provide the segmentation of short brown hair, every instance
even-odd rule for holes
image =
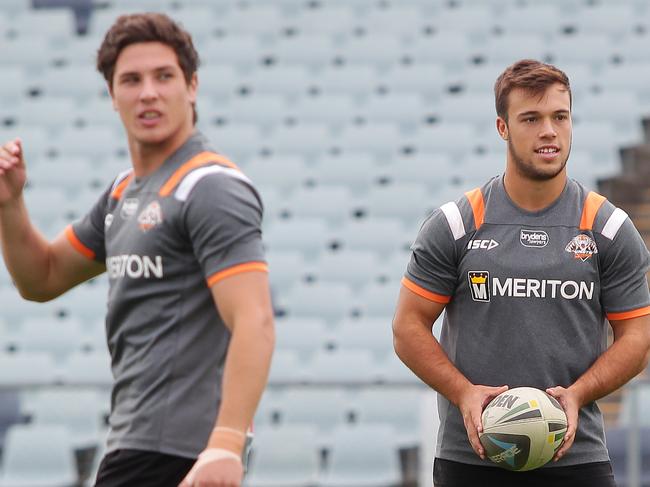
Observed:
[[[564,72],[552,65],[529,59],[525,59],[517,62],[510,66],[498,77],[494,86],[496,111],[498,116],[507,121],[508,109],[508,97],[511,91],[518,88],[524,89],[532,95],[542,95],[548,87],[556,83],[562,84],[568,90],[571,107],[572,99],[571,90],[568,77]]]
[[[189,84],[200,63],[198,54],[193,44],[191,35],[165,14],[157,13],[136,13],[138,14],[121,15],[107,32],[97,54],[97,69],[103,76],[112,91],[115,66],[119,55],[123,49],[132,44],[146,42],[160,42],[172,48],[175,52],[186,82]],[[194,124],[197,120],[196,110],[193,106],[194,118]]]

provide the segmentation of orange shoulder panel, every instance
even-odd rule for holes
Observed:
[[[477,230],[481,227],[484,221],[484,216],[485,212],[484,201],[482,193],[480,188],[476,188],[473,190],[469,191],[464,194],[468,199],[472,208],[474,216],[475,226]]]
[[[229,160],[223,156],[215,153],[206,151],[198,154],[180,166],[170,177],[164,184],[159,191],[159,195],[164,197],[169,196],[174,189],[187,174],[194,169],[210,163],[217,163],[233,169],[240,170],[237,166]]]
[[[122,180],[115,188],[111,194],[111,198],[119,200],[121,198],[122,194],[130,182],[133,178],[134,175],[132,171],[131,173]]]
[[[587,196],[584,205],[580,225],[580,230],[592,230],[595,219],[598,212],[603,203],[607,200],[605,197],[597,193],[590,191]]]

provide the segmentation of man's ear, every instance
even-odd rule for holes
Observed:
[[[497,117],[496,122],[496,127],[499,134],[502,139],[507,141],[509,136],[508,127],[507,123],[503,118],[499,117]]]

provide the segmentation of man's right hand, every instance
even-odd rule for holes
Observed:
[[[22,142],[19,138],[6,142],[0,149],[0,207],[16,200],[22,193],[26,180],[26,170],[23,155]]]
[[[491,400],[508,389],[507,385],[499,387],[494,387],[470,384],[464,391],[458,403],[470,443],[473,449],[481,459],[485,459],[485,452],[483,447],[479,440],[479,435],[482,431],[482,412]]]

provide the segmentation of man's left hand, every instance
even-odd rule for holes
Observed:
[[[567,452],[574,442],[578,424],[578,415],[580,406],[579,401],[575,394],[572,390],[559,386],[546,389],[546,392],[557,400],[563,408],[567,418],[567,430],[562,444],[553,458],[553,461],[557,461]]]
[[[179,487],[240,487],[243,476],[243,468],[241,460],[232,456],[226,456],[211,458],[207,458],[202,455],[199,458],[183,481],[179,485]]]

